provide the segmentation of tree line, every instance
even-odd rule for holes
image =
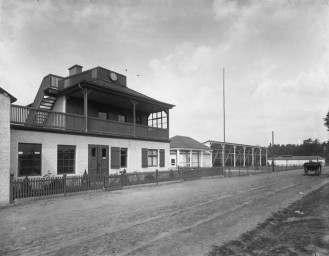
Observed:
[[[268,147],[269,153],[269,157],[276,156],[288,155],[297,156],[315,156],[317,155],[326,158],[326,161],[329,160],[328,154],[329,148],[329,142],[321,142],[320,143],[318,139],[312,140],[311,138],[304,140],[303,139],[303,144],[289,144],[283,145],[277,144],[271,145]]]

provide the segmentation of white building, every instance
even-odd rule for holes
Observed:
[[[186,167],[212,167],[212,149],[197,141],[189,137],[183,136],[175,136],[170,139],[170,154],[171,168]]]
[[[16,178],[23,177],[41,177],[49,172],[55,175],[82,175],[86,169],[88,174],[101,175],[115,174],[125,169],[127,172],[165,170],[170,169],[169,110],[175,106],[159,101],[131,89],[127,87],[125,76],[102,67],[98,67],[83,71],[81,66],[75,65],[69,69],[69,75],[65,77],[50,74],[44,77],[42,81],[33,103],[28,106],[11,105],[9,109],[10,113],[10,170]]]
[[[317,156],[298,156],[285,155],[281,156],[276,156],[268,159],[268,165],[272,165],[272,160],[274,161],[274,165],[277,166],[300,166],[307,162],[321,162],[324,167],[325,163],[325,159],[323,157]]]

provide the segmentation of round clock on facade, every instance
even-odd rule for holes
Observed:
[[[117,75],[115,73],[111,73],[110,76],[111,80],[116,81],[117,79]]]

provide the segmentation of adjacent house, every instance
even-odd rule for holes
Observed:
[[[67,175],[82,174],[85,170],[90,174],[104,175],[115,173],[125,170],[129,172],[142,171],[168,170],[170,166],[169,111],[174,105],[159,101],[131,89],[127,85],[126,76],[101,67],[97,67],[84,71],[82,66],[74,65],[69,70],[69,75],[65,77],[50,74],[44,77],[42,81],[33,103],[28,106],[11,105],[10,126],[10,170],[17,177],[43,176],[49,172],[56,175],[69,174]]]
[[[212,149],[197,141],[189,137],[185,136],[180,136],[176,135],[170,139],[170,154],[171,168],[186,167],[212,167]]]
[[[325,159],[323,157],[317,156],[296,156],[288,155],[284,155],[282,156],[275,156],[268,159],[268,164],[271,165],[273,160],[275,166],[300,166],[308,162],[321,162],[324,167],[325,163]]]

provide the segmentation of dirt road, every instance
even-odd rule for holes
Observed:
[[[253,176],[230,178],[213,178],[164,185],[143,187],[111,192],[96,192],[46,200],[40,200],[0,210],[0,255],[138,255],[204,255],[214,245],[219,245],[237,237],[242,233],[255,227],[257,223],[264,221],[271,213],[287,206],[292,202],[329,181],[328,170],[324,169],[322,176],[303,176],[303,170],[264,174]]]

